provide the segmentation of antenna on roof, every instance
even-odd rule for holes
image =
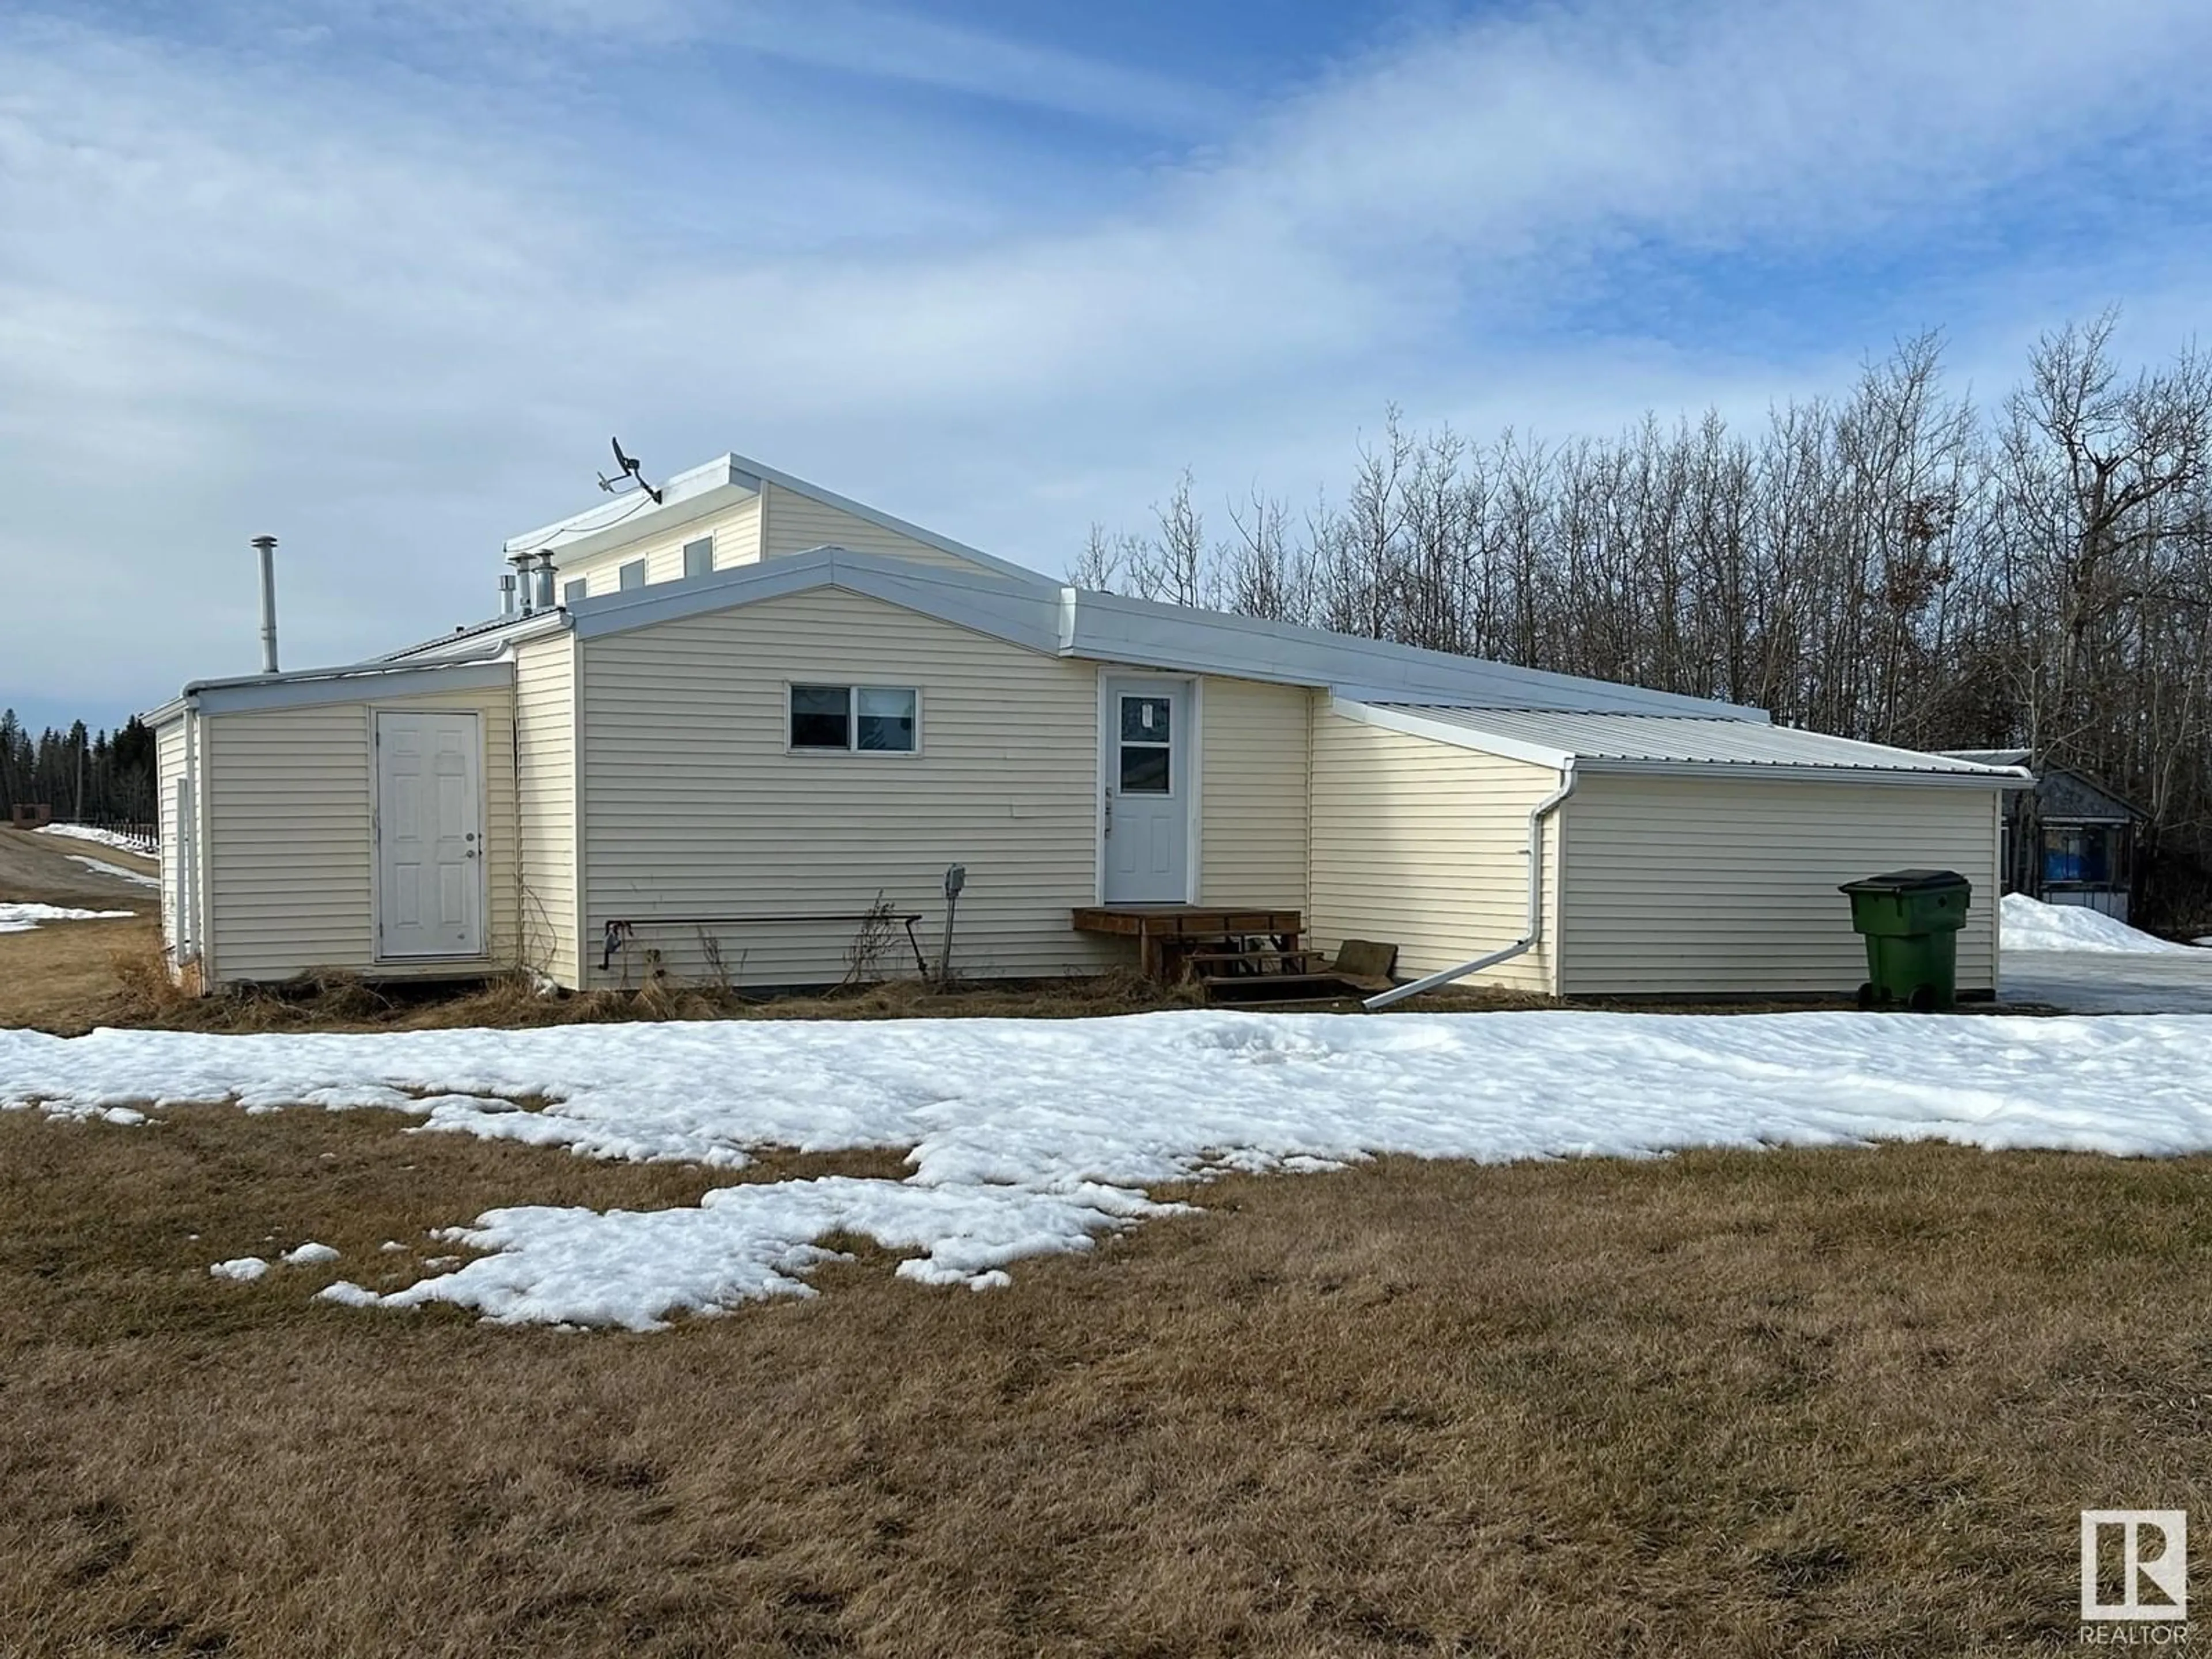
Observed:
[[[621,484],[626,480],[649,495],[657,506],[663,503],[663,492],[646,480],[641,472],[640,461],[625,453],[617,437],[610,440],[619,470],[617,478],[611,479],[602,472],[598,478],[603,490],[611,494],[633,493],[623,489]]]

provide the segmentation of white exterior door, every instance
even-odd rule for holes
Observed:
[[[375,714],[380,959],[483,955],[484,837],[479,716],[470,713],[404,713],[386,710]]]
[[[1103,902],[1182,903],[1188,899],[1188,828],[1191,808],[1189,688],[1184,681],[1113,678],[1104,686],[1101,750],[1104,759]]]

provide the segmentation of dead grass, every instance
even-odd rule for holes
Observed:
[[[541,996],[521,974],[460,985],[368,984],[356,975],[331,972],[283,984],[203,998],[185,993],[169,979],[154,923],[58,924],[28,933],[0,935],[0,1028],[23,1025],[70,1036],[105,1025],[223,1033],[482,1027],[520,1029],[580,1023],[752,1018],[792,1019],[1006,1016],[1077,1018],[1194,1006],[1201,1000],[1196,988],[1154,986],[1133,972],[1046,981],[972,983],[939,991],[917,980],[899,980],[818,994],[760,998],[713,988],[654,983],[640,990]]]
[[[543,996],[519,973],[475,984],[369,984],[351,973],[327,972],[286,983],[201,998],[181,990],[167,976],[155,923],[59,924],[27,934],[0,935],[0,1027],[25,1026],[70,1036],[105,1025],[227,1033],[480,1027],[520,1029],[582,1023],[743,1018],[1088,1018],[1203,1006],[1203,994],[1195,985],[1161,986],[1130,971],[1045,981],[968,982],[941,991],[912,978],[813,994],[750,995],[718,988],[653,982],[641,989]],[[1480,1012],[1559,1007],[1553,999],[1498,989],[1449,988],[1401,1004],[1403,1012]],[[1587,1001],[1571,1006],[1638,1012],[1761,1012],[1853,1005],[1801,1000],[1686,1004]],[[1333,1004],[1258,1004],[1254,1012],[1358,1011],[1355,1000]]]
[[[245,1115],[210,1107],[137,1131],[0,1116],[0,1653],[495,1654],[1949,1654],[2072,1646],[2076,1510],[2084,1505],[2212,1507],[2212,1350],[2205,1343],[2212,1167],[1918,1147],[1483,1168],[1394,1160],[1334,1176],[1231,1180],[1198,1194],[1204,1214],[1149,1225],[1087,1257],[1022,1264],[1011,1292],[926,1291],[893,1279],[881,1255],[827,1273],[826,1294],[641,1337],[482,1328],[453,1314],[363,1314],[308,1302],[329,1277],[415,1270],[426,1229],[503,1202],[672,1205],[730,1176],[404,1133],[386,1114]],[[339,1245],[345,1260],[241,1286],[209,1279],[208,1262],[312,1237]],[[896,1158],[873,1155],[798,1167],[896,1174]]]

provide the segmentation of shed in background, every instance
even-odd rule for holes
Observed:
[[[2136,842],[2148,815],[2087,773],[2056,765],[2025,749],[1947,750],[1958,758],[1989,764],[2027,768],[2035,775],[2034,787],[2010,794],[2002,822],[2002,891],[2021,893],[2048,903],[2083,906],[2124,921],[2129,921],[2137,866]]]

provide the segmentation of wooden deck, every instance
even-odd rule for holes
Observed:
[[[1110,904],[1074,908],[1072,925],[1076,931],[1133,938],[1138,941],[1141,969],[1150,977],[1163,980],[1179,979],[1190,956],[1225,942],[1267,939],[1277,952],[1297,954],[1304,921],[1298,909],[1209,907],[1183,904]]]

